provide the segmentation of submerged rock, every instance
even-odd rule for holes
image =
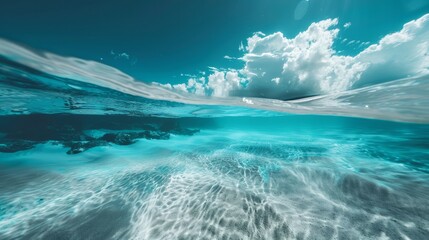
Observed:
[[[158,131],[146,131],[138,133],[138,137],[141,138],[149,139],[168,140],[170,138],[170,134],[168,132]]]
[[[199,130],[189,129],[180,129],[173,129],[168,131],[156,130],[133,131],[127,132],[108,132],[97,138],[93,136],[88,135],[81,131],[74,131],[74,129],[67,129],[70,131],[59,131],[57,135],[49,138],[44,137],[36,141],[25,139],[28,138],[33,139],[33,136],[27,137],[21,136],[22,139],[16,139],[16,136],[10,139],[10,135],[0,140],[0,152],[11,153],[24,150],[31,149],[35,144],[42,143],[52,140],[66,147],[70,148],[67,152],[67,154],[77,154],[85,151],[91,148],[99,146],[105,146],[110,144],[123,145],[130,145],[136,142],[137,139],[160,140],[167,140],[170,138],[170,134],[185,135],[190,136],[200,131]],[[3,144],[1,140],[6,141]],[[48,135],[56,135],[51,133]]]
[[[108,142],[100,140],[92,140],[94,141],[80,142],[69,142],[61,143],[65,146],[70,148],[67,152],[67,154],[77,154],[85,151],[91,148],[99,146],[104,146],[108,145]]]
[[[182,135],[191,136],[199,132],[201,130],[197,129],[193,129],[181,128],[176,128],[178,129],[174,129],[169,132],[173,134]]]
[[[33,148],[36,144],[35,142],[31,141],[16,141],[12,142],[0,144],[0,152],[7,153],[12,153],[20,151],[27,150]]]
[[[129,133],[108,133],[104,135],[98,140],[102,140],[120,145],[129,145],[135,142],[133,136]]]
[[[102,140],[120,145],[129,145],[134,143],[136,139],[141,138],[150,139],[148,140],[154,139],[165,140],[169,139],[170,135],[169,133],[160,131],[143,131],[139,132],[127,132],[111,133],[107,133],[102,136],[99,140]]]
[[[126,145],[130,145],[136,142],[136,139],[142,139],[142,138],[150,140],[154,139],[161,140],[169,140],[170,134],[166,132],[158,131],[142,131],[140,132],[124,132],[110,133],[106,133],[102,136],[98,138],[87,141],[83,141],[63,142],[63,145],[71,148],[67,152],[67,154],[77,154],[85,151],[91,148],[99,146],[105,146],[109,144]]]
[[[31,114],[24,116],[6,116],[0,117],[0,152],[10,153],[30,149],[35,145],[50,142],[56,143],[68,148],[67,154],[77,154],[94,147],[112,144],[123,145],[130,145],[134,143],[139,139],[156,140],[168,140],[171,134],[191,136],[198,132],[198,129],[190,129],[182,127],[186,120],[151,117],[137,117],[116,115],[112,116],[75,115],[59,114]],[[72,107],[74,100],[67,101],[68,107]]]

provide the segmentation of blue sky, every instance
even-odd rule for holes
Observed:
[[[362,46],[351,41],[375,43],[389,33],[399,31],[404,23],[420,17],[429,11],[429,2],[422,0],[277,0],[167,0],[155,0],[151,1],[133,0],[125,1],[99,0],[41,0],[37,1],[19,0],[3,0],[0,9],[0,37],[35,48],[65,55],[100,61],[118,68],[140,80],[151,82],[174,83],[186,82],[188,78],[185,74],[196,75],[201,71],[208,71],[209,66],[228,68],[229,67],[239,68],[244,64],[240,61],[225,59],[224,56],[240,57],[244,54],[239,51],[239,45],[256,32],[262,32],[266,34],[281,32],[285,37],[292,38],[309,27],[311,23],[330,18],[338,18],[338,25],[342,28],[336,39],[334,47],[339,54],[354,55],[362,51]],[[343,26],[347,23],[352,23],[348,28]]]

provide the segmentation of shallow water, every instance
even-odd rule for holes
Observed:
[[[34,52],[2,40],[0,98],[0,239],[386,239],[425,239],[429,234],[429,143],[427,77],[408,78],[336,94],[289,101],[243,98],[205,98],[170,92],[164,89],[135,81],[116,70],[97,63]],[[294,115],[290,113],[305,113],[329,115]]]
[[[31,149],[12,153],[1,153],[0,220],[2,238],[9,239],[83,239],[119,239],[274,239],[297,238],[324,239],[359,239],[363,238],[424,239],[429,233],[429,208],[427,202],[429,195],[428,126],[346,118],[306,116],[287,116],[267,118],[227,118],[213,119],[204,124],[205,119],[194,119],[194,126],[199,126],[200,132],[190,136],[173,134],[166,140],[141,139],[129,146],[114,145],[98,146],[74,155],[66,154],[67,148],[52,141],[38,144]],[[96,132],[85,130],[87,134]]]

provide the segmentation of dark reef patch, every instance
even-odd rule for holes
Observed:
[[[110,144],[125,145],[129,145],[135,143],[137,139],[160,140],[168,140],[171,134],[191,136],[199,132],[199,128],[211,125],[212,121],[207,119],[199,118],[169,118],[128,116],[120,115],[83,115],[61,114],[32,114],[28,115],[0,116],[0,152],[11,153],[31,149],[37,144],[44,143],[48,141],[54,141],[68,148],[67,154],[76,154],[98,146],[105,146]],[[96,136],[87,133],[93,131],[98,131],[100,136]]]

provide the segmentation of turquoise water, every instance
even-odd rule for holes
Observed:
[[[417,75],[381,83],[377,82],[359,88],[286,101],[251,97],[208,97],[176,92],[158,85],[139,82],[116,69],[99,63],[29,50],[6,40],[0,40],[0,217],[0,239],[387,239],[426,239],[429,234],[429,104],[427,75]]]

